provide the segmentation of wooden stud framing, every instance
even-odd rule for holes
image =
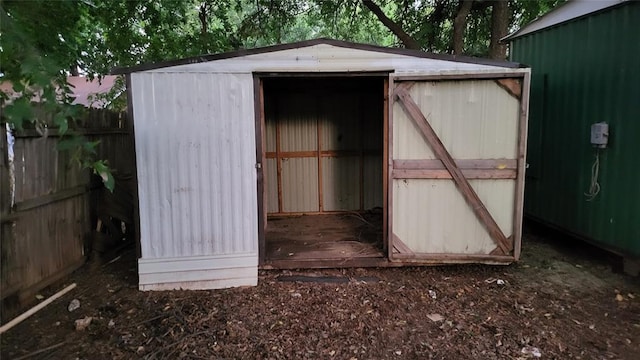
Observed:
[[[388,230],[389,217],[388,189],[389,184],[388,179],[388,165],[390,161],[389,156],[389,135],[388,131],[389,119],[389,79],[387,76],[384,80],[383,97],[383,142],[382,146],[383,154],[382,158],[383,194],[383,250],[386,254],[390,246],[389,245]]]
[[[522,85],[520,79],[510,78],[503,79],[499,79],[494,81],[512,96],[518,100],[521,100],[522,92]]]
[[[515,194],[515,207],[513,223],[514,249],[513,253],[515,261],[519,259],[521,250],[522,227],[523,219],[524,191],[524,185],[526,166],[527,127],[528,123],[528,113],[530,90],[530,74],[526,73],[522,82],[522,96],[520,100],[520,114],[518,128],[518,163]]]
[[[283,158],[303,158],[307,157],[314,158],[319,156],[322,157],[354,157],[358,156],[362,153],[365,155],[378,155],[380,150],[365,150],[361,151],[341,150],[324,150],[320,151],[314,150],[309,151],[280,151],[279,153],[273,152],[266,152],[264,156],[268,159]]]
[[[398,254],[413,255],[414,255],[414,253],[396,234],[392,234],[393,244],[393,250],[395,250],[394,255],[397,257]]]
[[[282,182],[284,177],[283,170],[283,160],[291,158],[304,158],[317,159],[318,179],[317,177],[318,189],[318,211],[301,212],[305,214],[330,213],[325,211],[324,196],[324,181],[323,177],[325,169],[322,159],[327,158],[352,157],[358,158],[359,203],[355,210],[363,211],[365,199],[364,176],[365,178],[364,167],[365,157],[371,155],[380,156],[380,149],[363,149],[361,145],[358,150],[323,150],[323,132],[324,130],[322,122],[319,118],[315,120],[317,145],[317,149],[300,151],[283,151],[282,147],[281,134],[284,124],[279,120],[279,116],[276,115],[275,123],[276,141],[275,151],[265,151],[264,155],[264,159],[276,159],[277,169],[278,208],[277,212],[268,212],[269,216],[273,215],[294,214],[290,212],[286,212],[283,205],[284,191]],[[358,117],[354,118],[361,127],[365,125],[365,118],[360,111]],[[366,104],[358,96],[357,101],[358,110],[363,108]],[[321,103],[315,102],[316,110],[320,110]],[[283,74],[283,78],[289,77],[288,74]],[[262,78],[264,74],[255,75]],[[380,80],[387,80],[386,77]],[[273,73],[269,76],[275,76]],[[277,108],[274,111],[279,112]]]
[[[319,211],[304,211],[296,212],[274,213],[269,213],[267,217],[274,218],[280,218],[293,217],[307,215],[329,215],[350,214],[352,215],[358,211],[342,210],[325,210],[321,212]]]
[[[393,239],[393,180],[392,176],[393,164],[393,106],[395,102],[393,95],[395,86],[393,75],[389,75],[387,82],[387,87],[385,90],[385,102],[386,108],[385,115],[385,139],[384,154],[385,181],[384,187],[385,195],[385,205],[383,210],[386,215],[386,226],[385,237],[387,240],[387,256],[390,261],[394,260],[392,243]]]
[[[393,179],[451,179],[453,178],[449,170],[445,169],[394,169],[392,175]],[[516,179],[516,170],[510,169],[501,170],[491,169],[487,170],[479,169],[461,169],[462,175],[467,179]]]
[[[254,76],[254,102],[256,149],[257,194],[258,208],[258,253],[259,265],[265,261],[266,247],[266,243],[265,236],[267,224],[267,213],[266,209],[267,199],[267,194],[264,190],[266,187],[266,180],[265,173],[266,169],[265,158],[266,145],[264,140],[265,128],[264,95],[263,81],[260,77]]]
[[[360,141],[359,152],[359,210],[364,212],[364,153],[363,146],[364,148],[364,143],[360,130],[359,143]],[[359,129],[363,129],[365,125],[364,123],[363,108],[363,102],[361,96],[358,99],[358,110],[359,115],[358,122]]]
[[[425,263],[430,262],[442,264],[445,263],[453,263],[458,262],[462,263],[467,262],[493,262],[506,264],[514,261],[514,257],[506,255],[494,255],[472,254],[453,254],[443,253],[439,254],[435,253],[418,253],[406,254],[400,253],[395,255],[396,258],[408,263],[414,262],[415,263]]]
[[[481,170],[479,169],[489,170],[494,169],[498,170],[511,169],[509,170],[517,169],[518,163],[517,159],[461,159],[455,160],[455,164],[461,169],[466,170]],[[406,170],[413,169],[425,169],[434,170],[447,169],[441,160],[435,159],[427,159],[425,160],[393,160],[393,168]]]
[[[390,76],[384,80],[383,137],[383,214],[384,251],[391,262],[379,259],[361,260],[367,263],[374,261],[377,266],[395,266],[414,263],[429,264],[481,262],[499,264],[506,264],[518,259],[520,255],[522,223],[522,204],[523,200],[527,115],[529,74],[521,72],[513,73],[487,73],[474,75],[462,74],[427,76]],[[454,160],[448,152],[408,92],[412,83],[405,80],[420,80],[443,81],[478,79],[494,79],[498,84],[512,88],[514,84],[520,84],[521,94],[512,89],[508,92],[515,97],[520,96],[520,116],[518,140],[518,157],[514,159],[472,159]],[[413,253],[410,248],[397,249],[400,243],[393,232],[393,178],[432,178],[453,179],[465,198],[498,245],[495,251],[487,255],[465,254],[453,254]],[[516,179],[516,192],[514,222],[514,234],[507,239],[466,179]],[[399,104],[420,129],[439,159],[419,160],[393,160],[393,103],[388,96],[398,97]],[[318,159],[319,188],[322,184],[322,168],[321,159],[325,157],[360,156],[361,209],[363,205],[363,163],[367,150],[351,151],[322,151],[321,126],[318,119],[318,147],[316,151],[284,152],[280,151],[280,124],[276,121],[276,151],[263,153],[264,159],[275,158],[277,163],[278,179],[278,203],[279,212],[269,216],[292,216],[306,214],[346,213],[342,211],[324,211],[322,204],[323,200],[319,189],[320,203],[320,212],[282,213],[282,158],[313,157]],[[308,261],[281,261],[276,264],[270,261],[262,262],[263,268],[284,268],[304,266],[323,267],[351,266],[336,264],[335,260],[328,260],[323,266],[321,261],[313,260],[311,265]],[[401,86],[393,87],[396,79]],[[513,256],[509,255],[512,250]]]
[[[277,180],[277,190],[278,208],[278,212],[283,212],[282,187],[282,165],[280,145],[280,128],[279,111],[276,107],[275,125],[276,129],[276,158]]]
[[[456,185],[479,219],[505,255],[510,253],[511,247],[506,237],[462,172],[431,126],[418,106],[413,100],[408,92],[401,88],[395,90],[395,95],[400,100],[400,104],[419,129],[421,133],[436,155],[443,163],[453,179]]]
[[[322,154],[322,148],[323,144],[322,139],[322,128],[321,119],[317,117],[316,121],[317,139],[317,150],[315,154],[314,154],[317,158],[318,174],[318,199],[319,211],[322,212],[324,211],[323,194],[323,177]],[[318,112],[318,108],[320,105],[316,102],[316,113]]]
[[[485,73],[465,74],[450,74],[428,75],[396,75],[395,80],[399,82],[412,81],[435,81],[458,80],[473,80],[492,79],[515,78],[521,78],[525,76],[524,72],[495,73],[491,72],[490,71]]]

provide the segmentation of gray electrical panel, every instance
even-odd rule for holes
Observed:
[[[604,148],[608,145],[609,129],[608,124],[604,122],[596,123],[591,125],[591,144],[595,147]]]

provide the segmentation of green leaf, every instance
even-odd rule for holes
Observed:
[[[13,89],[16,93],[22,93],[25,89],[25,87],[23,83],[19,81],[17,82],[12,83]]]
[[[105,161],[101,160],[94,162],[91,166],[95,174],[99,175],[105,187],[111,192],[113,192],[115,184],[115,181],[113,177],[110,169]]]
[[[33,110],[29,100],[24,97],[19,97],[21,98],[16,99],[10,104],[5,107],[4,111],[4,115],[7,119],[7,121],[14,129],[22,130],[24,121],[32,121],[33,115]]]
[[[57,113],[54,117],[53,122],[54,120],[54,124],[58,127],[58,132],[60,136],[61,136],[65,135],[68,129],[68,121],[66,117],[61,113]]]

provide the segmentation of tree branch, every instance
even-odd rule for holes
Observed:
[[[402,27],[388,17],[386,15],[378,5],[371,0],[362,0],[362,2],[370,11],[374,13],[379,20],[395,35],[396,35],[406,48],[420,50],[421,48],[420,44],[402,29]]]

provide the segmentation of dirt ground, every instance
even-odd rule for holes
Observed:
[[[139,292],[136,288],[136,268],[133,251],[129,250],[116,262],[101,266],[86,266],[72,275],[65,284],[76,282],[79,287],[1,336],[1,359],[137,359],[506,359],[640,359],[640,281],[611,271],[611,263],[604,252],[586,251],[583,243],[570,242],[528,233],[523,240],[523,260],[511,266],[461,266],[260,272],[258,287],[205,291]],[[74,321],[88,316],[93,319],[86,331],[75,330]],[[80,300],[80,308],[70,313],[66,307],[73,298]],[[58,284],[51,293],[66,285]]]

